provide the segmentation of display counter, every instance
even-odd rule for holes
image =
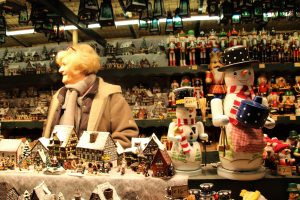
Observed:
[[[164,179],[152,177],[151,176],[147,177],[129,170],[127,170],[125,175],[121,175],[115,171],[105,175],[94,175],[74,176],[67,173],[59,175],[46,175],[42,173],[5,171],[0,172],[0,182],[6,182],[12,185],[17,190],[19,194],[23,194],[26,189],[31,193],[33,189],[44,181],[47,186],[52,193],[57,195],[61,191],[66,200],[71,200],[76,192],[80,191],[83,199],[88,200],[97,185],[109,182],[116,190],[119,197],[124,200],[128,199],[130,200],[134,197],[138,196],[139,199],[148,200],[163,200],[166,194],[165,189],[170,186],[188,185],[190,189],[199,189],[199,185],[202,183],[214,183],[213,191],[217,191],[227,189],[232,191],[232,199],[242,199],[238,196],[243,188],[249,191],[259,190],[267,199],[288,199],[288,194],[287,190],[289,182],[300,183],[300,176],[291,176],[287,177],[266,175],[263,179],[252,181],[238,181],[225,179],[217,175],[216,168],[209,165],[203,168],[200,175],[187,177],[187,175],[177,174],[172,179]]]
[[[52,193],[57,195],[61,191],[66,200],[70,200],[74,198],[74,195],[78,190],[81,194],[83,199],[89,200],[94,189],[100,184],[108,182],[114,187],[119,197],[124,200],[125,199],[132,200],[132,196],[137,195],[139,199],[146,200],[156,199],[157,200],[162,199],[166,195],[165,188],[176,185],[187,185],[188,181],[188,176],[182,175],[177,175],[170,179],[165,180],[160,178],[148,177],[127,170],[125,175],[121,175],[116,172],[112,172],[106,175],[98,175],[72,176],[67,173],[59,175],[46,175],[41,172],[40,173],[32,172],[26,172],[4,171],[0,172],[0,182],[7,182],[13,186],[19,194],[23,194],[27,190],[31,193],[35,187],[39,185],[44,181],[48,188]]]

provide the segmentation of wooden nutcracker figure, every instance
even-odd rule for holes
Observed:
[[[235,28],[234,27],[230,33],[229,42],[229,47],[237,46],[239,44],[238,39],[238,30],[237,32]]]
[[[200,98],[204,97],[203,87],[203,83],[201,78],[200,77],[196,77],[192,79],[192,85],[194,88],[194,97],[196,97],[196,99],[200,99]]]
[[[210,32],[210,36],[209,34],[208,39],[206,47],[206,51],[209,53],[213,51],[213,49],[218,48],[219,48],[218,43],[218,38],[215,31],[212,29]]]
[[[277,44],[276,32],[274,28],[272,28],[271,32],[270,36],[271,34],[271,42],[270,46],[271,56],[271,62],[277,62],[279,61],[278,58]]]
[[[224,51],[228,46],[228,39],[227,34],[224,30],[223,28],[222,30],[219,34],[219,43],[220,51]]]
[[[240,44],[245,47],[248,48],[249,46],[249,41],[247,33],[244,28],[243,28],[240,34],[241,40]]]
[[[262,31],[260,33],[260,40],[261,38],[259,47],[260,57],[260,61],[265,63],[267,60],[267,47],[268,49],[267,44],[267,33],[263,28]]]
[[[205,35],[204,31],[201,31],[199,37],[197,37],[197,48],[199,49],[200,55],[200,62],[201,64],[205,64],[206,62],[206,51],[207,37]]]
[[[187,48],[189,52],[189,63],[190,65],[194,65],[196,64],[196,60],[195,55],[197,45],[196,40],[196,36],[195,38],[194,32],[193,30],[189,30],[188,33],[188,39],[187,37],[188,44]]]
[[[291,36],[291,41],[292,57],[292,61],[294,62],[298,62],[299,60],[298,61],[299,49],[300,45],[299,36],[297,31],[296,30],[293,34],[292,38]]]
[[[250,57],[253,59],[257,60],[258,58],[258,37],[257,32],[254,28],[252,32],[251,31],[251,36],[249,42],[250,46],[249,44]]]
[[[223,65],[221,61],[220,60],[222,56],[222,52],[211,52],[210,54],[210,58],[209,71],[206,72],[206,76],[205,81],[206,83],[209,87],[208,92],[209,90],[209,94],[213,94],[215,96],[213,97],[223,98],[225,93],[226,93],[226,88],[224,82],[224,72],[221,72],[217,70],[223,66]]]
[[[171,82],[171,86],[169,96],[169,106],[174,107],[172,106],[176,106],[176,104],[175,93],[173,91],[178,88],[179,88],[179,85],[177,81],[176,80],[173,80],[172,84]]]
[[[176,66],[176,57],[175,52],[176,44],[176,40],[177,40],[175,36],[174,35],[170,35],[168,38],[167,42],[168,46],[169,62],[169,66]]]
[[[186,66],[186,44],[187,40],[186,35],[182,29],[181,32],[178,34],[177,47],[179,49],[180,53],[180,66]]]
[[[283,48],[284,44],[283,35],[281,32],[278,36],[277,34],[277,43],[276,41],[277,45],[278,59],[279,62],[284,62],[284,52]]]
[[[283,36],[283,54],[284,58],[283,61],[285,62],[289,62],[291,58],[291,47],[289,41],[289,35],[288,33],[284,33]]]

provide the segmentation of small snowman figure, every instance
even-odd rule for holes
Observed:
[[[224,66],[218,70],[225,73],[225,83],[227,87],[227,92],[223,102],[222,100],[216,98],[211,101],[212,121],[214,126],[221,127],[221,131],[219,147],[219,155],[221,164],[218,168],[218,174],[223,177],[235,180],[255,180],[263,177],[265,174],[264,168],[262,166],[262,152],[265,145],[262,132],[261,127],[250,126],[252,122],[263,126],[267,128],[272,128],[275,126],[275,122],[272,118],[268,117],[268,112],[263,115],[260,110],[264,111],[268,110],[265,106],[260,103],[253,101],[249,102],[254,106],[245,107],[241,108],[240,106],[254,98],[254,93],[252,89],[254,81],[254,71],[251,64],[258,61],[250,60],[248,49],[242,46],[236,46],[225,49],[224,54]],[[246,115],[245,119],[241,122],[240,120],[241,115],[237,115],[240,110],[244,110]]]
[[[183,173],[194,174],[198,174],[201,170],[202,157],[201,152],[201,148],[200,143],[196,140],[199,138],[202,140],[208,140],[208,135],[204,131],[204,127],[202,122],[196,122],[196,112],[197,102],[195,97],[193,97],[194,89],[195,88],[187,86],[185,87],[181,87],[174,90],[176,97],[176,121],[170,123],[168,131],[168,139],[172,141],[173,145],[170,153],[172,161],[174,165],[176,172]]]

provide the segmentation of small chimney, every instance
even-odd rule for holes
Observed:
[[[96,132],[92,132],[94,133],[90,133],[90,143],[95,143],[96,139],[97,139],[98,133]]]

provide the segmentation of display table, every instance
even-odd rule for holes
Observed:
[[[75,176],[71,176],[66,173],[61,175],[46,175],[42,173],[5,171],[0,172],[0,182],[6,182],[12,185],[17,190],[19,194],[23,194],[26,189],[31,193],[35,187],[44,181],[52,193],[55,194],[62,192],[66,200],[71,200],[77,190],[81,192],[82,196],[85,200],[89,200],[90,196],[97,185],[108,182],[116,189],[117,193],[121,199],[126,199],[125,197],[133,193],[137,194],[139,198],[144,200],[151,199],[161,199],[166,195],[165,188],[169,186],[180,185],[187,185],[188,181],[188,176],[182,175],[176,175],[172,178],[167,180],[151,177],[145,177],[142,175],[127,170],[125,175],[121,175],[117,172],[113,172],[108,175],[86,175],[81,177]]]
[[[214,184],[213,190],[216,191],[227,189],[232,191],[232,199],[242,199],[238,196],[243,188],[249,191],[259,190],[267,199],[287,199],[288,195],[287,188],[288,188],[288,184],[292,182],[300,184],[300,176],[278,176],[266,175],[263,179],[252,181],[238,181],[226,179],[217,175],[216,168],[209,165],[203,168],[200,175],[187,177],[187,175],[176,174],[173,178],[167,180],[151,177],[145,177],[128,169],[125,175],[121,175],[114,171],[107,175],[86,175],[81,177],[68,175],[68,173],[60,175],[46,175],[42,173],[6,171],[0,171],[0,182],[6,182],[12,185],[17,190],[19,194],[23,194],[25,190],[32,192],[34,188],[44,181],[52,193],[55,194],[62,192],[66,200],[71,200],[77,190],[81,192],[82,196],[85,200],[89,200],[91,194],[97,185],[109,182],[116,190],[120,198],[124,200],[129,199],[129,200],[133,199],[127,196],[132,195],[137,195],[139,199],[148,200],[163,200],[166,194],[165,190],[168,186],[183,185],[188,185],[190,189],[199,189],[199,184],[208,182]]]

